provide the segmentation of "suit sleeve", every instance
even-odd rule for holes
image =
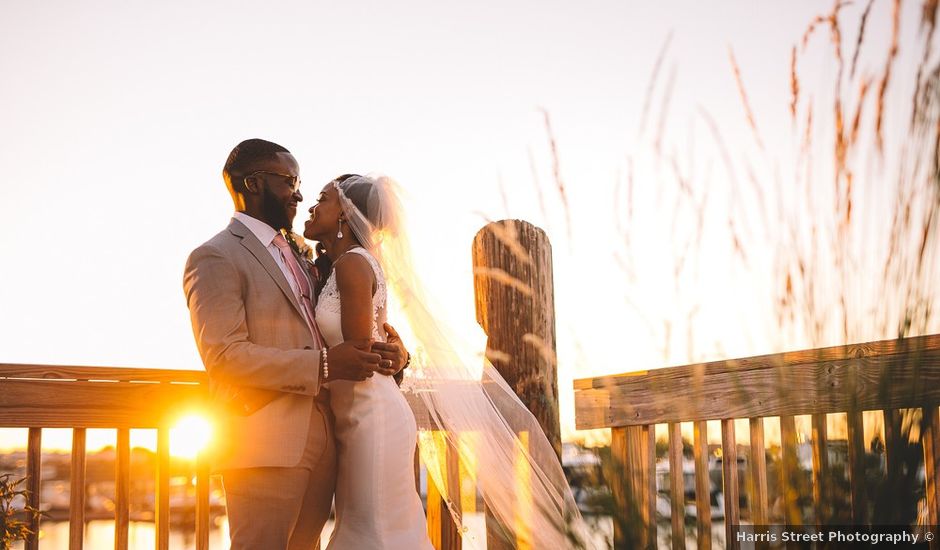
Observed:
[[[222,381],[239,386],[310,395],[316,395],[319,389],[320,351],[311,349],[288,350],[258,345],[250,341],[239,273],[227,258],[218,250],[205,244],[193,252],[187,260],[183,283],[197,347],[208,373]]]

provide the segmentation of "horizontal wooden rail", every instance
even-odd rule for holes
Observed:
[[[786,353],[659,369],[644,372],[575,380],[576,427],[583,429],[703,420],[844,412],[850,410],[875,410],[917,407],[940,404],[940,334],[921,337]]]
[[[85,367],[69,367],[13,364],[0,364],[0,427],[67,428],[73,427],[90,428],[157,428],[172,421],[174,416],[186,413],[189,409],[206,406],[208,395],[205,372],[195,371]]]

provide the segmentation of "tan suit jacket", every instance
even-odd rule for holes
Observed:
[[[313,401],[319,389],[320,353],[304,320],[301,308],[288,282],[268,251],[243,223],[233,219],[227,228],[193,251],[187,260],[183,283],[197,347],[209,376],[210,389],[218,402],[226,407],[220,415],[221,431],[216,438],[216,470],[258,467],[294,467],[300,462],[308,436],[326,445],[331,432],[327,419]],[[232,412],[232,402],[246,409],[240,414]]]

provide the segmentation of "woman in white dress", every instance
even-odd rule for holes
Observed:
[[[420,402],[431,424],[418,435],[423,463],[459,528],[465,548],[484,548],[486,543],[469,533],[462,513],[460,477],[449,475],[455,468],[474,476],[476,487],[499,528],[493,530],[513,545],[534,548],[593,548],[556,453],[535,419],[489,361],[470,346],[429,301],[422,279],[413,267],[399,187],[389,178],[347,175],[330,182],[322,191],[305,226],[304,237],[320,241],[333,265],[317,301],[316,320],[329,346],[351,340],[385,340],[386,296],[392,290],[414,340],[412,357],[405,383]],[[327,381],[336,422],[338,458],[335,529],[327,550],[364,549],[431,550],[423,508],[416,490],[412,463],[417,431],[414,416],[393,378],[377,375],[363,382]],[[447,452],[439,446],[439,436],[444,436]]]
[[[335,492],[336,522],[327,550],[381,549],[416,550],[431,549],[423,507],[415,487],[414,460],[417,432],[415,418],[396,381],[390,376],[377,375],[361,382],[327,379],[338,451],[337,483]],[[316,309],[316,321],[328,346],[333,346],[347,340],[386,340],[385,332],[387,287],[382,268],[366,247],[370,247],[370,233],[350,227],[349,218],[355,208],[356,216],[367,217],[373,180],[356,176],[342,176],[324,186],[305,226],[304,237],[321,242],[333,267],[320,293]],[[375,215],[370,229],[379,232],[381,219]]]

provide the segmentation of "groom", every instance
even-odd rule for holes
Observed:
[[[404,366],[406,353],[399,340],[392,338],[389,344],[349,341],[326,349],[313,318],[313,283],[279,230],[290,229],[301,198],[298,163],[286,148],[264,140],[248,139],[232,149],[222,173],[234,203],[235,213],[228,227],[191,253],[184,272],[184,287],[197,346],[208,375],[213,398],[226,408],[215,469],[222,472],[233,550],[280,549],[314,549],[330,512],[336,474],[336,456],[327,391],[320,386],[325,379],[363,380],[375,374],[394,375]]]

